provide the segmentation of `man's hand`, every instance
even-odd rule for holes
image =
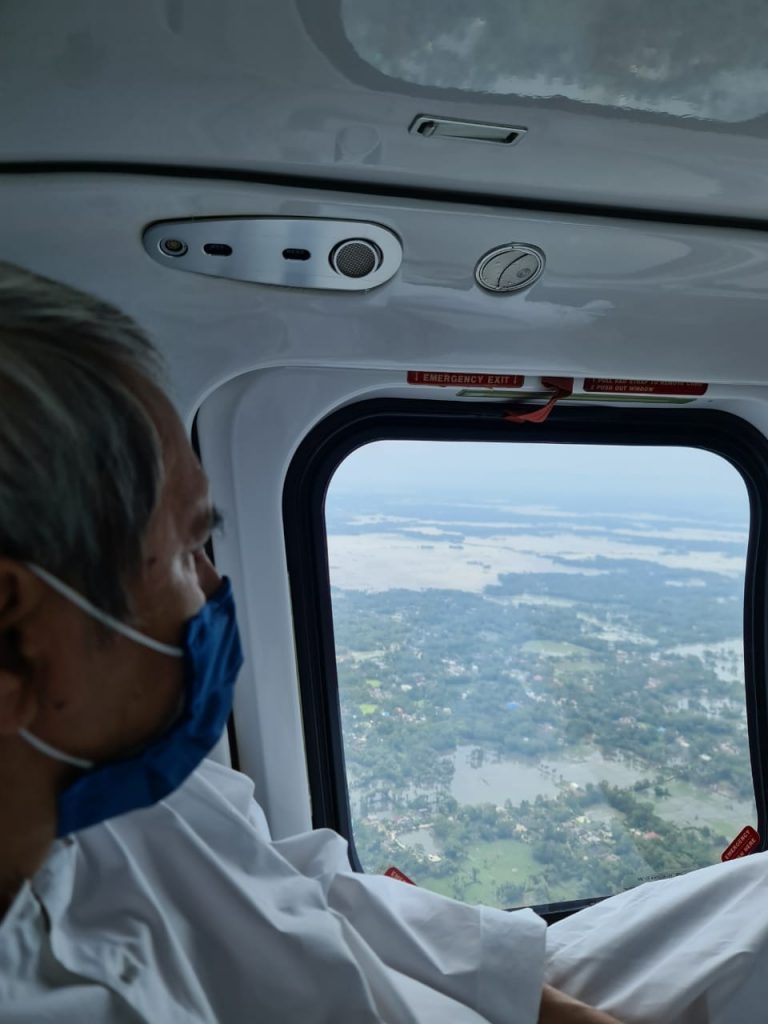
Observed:
[[[588,1006],[549,986],[545,985],[543,989],[538,1024],[620,1024],[617,1020],[604,1012]]]

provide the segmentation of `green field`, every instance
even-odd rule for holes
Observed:
[[[530,846],[520,841],[511,839],[502,839],[489,842],[479,842],[468,847],[466,856],[455,875],[448,878],[424,880],[424,887],[447,896],[454,897],[457,890],[457,885],[461,885],[462,899],[470,903],[481,903],[493,906],[498,905],[497,888],[507,883],[517,883],[524,885],[529,875],[540,869],[533,857]]]
[[[674,780],[666,783],[671,795],[667,798],[653,801],[658,815],[679,825],[708,826],[730,842],[746,824],[756,826],[756,813],[753,804],[720,794],[704,791],[686,782]]]
[[[522,644],[522,650],[527,653],[551,657],[589,657],[591,652],[586,648],[572,643],[543,640],[529,640]]]

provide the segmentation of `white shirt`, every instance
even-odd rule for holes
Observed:
[[[393,1022],[400,1024],[535,1024],[543,981],[546,924],[531,911],[505,912],[483,907],[472,907],[386,877],[351,872],[344,839],[325,829],[273,843],[247,777],[208,761],[175,793],[159,805],[98,825],[56,845],[44,867],[20,891],[0,927],[0,1022],[75,1024],[238,1024],[249,1021],[311,1024]]]
[[[760,853],[679,876],[642,885],[573,915],[549,928],[547,937],[548,983],[611,1013],[626,1024],[763,1024],[768,1018],[768,853]]]

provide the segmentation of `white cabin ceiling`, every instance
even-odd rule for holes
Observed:
[[[43,161],[165,165],[270,175],[289,174],[392,186],[440,188],[543,202],[581,203],[714,216],[762,218],[766,204],[768,165],[768,6],[751,0],[733,0],[726,6],[705,0],[537,0],[477,0],[471,5],[453,0],[218,0],[214,3],[161,0],[42,0],[0,6],[0,163]],[[515,146],[418,137],[407,132],[417,114],[499,122],[529,129]]]

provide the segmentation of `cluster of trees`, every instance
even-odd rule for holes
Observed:
[[[713,643],[739,636],[743,630],[741,579],[717,573],[673,570],[651,561],[597,557],[589,561],[589,567],[599,571],[599,575],[590,576],[560,573],[504,574],[497,585],[486,588],[487,597],[515,597],[524,594],[572,600],[582,607],[559,608],[560,617],[569,632],[579,633],[579,614],[587,605],[590,609],[609,611],[613,619],[630,621],[634,630],[650,638],[659,646],[700,642]],[[594,649],[601,650],[605,645],[593,640]],[[553,558],[567,566],[568,560]],[[719,544],[713,553],[719,553],[723,547]]]
[[[436,804],[431,832],[441,851],[439,860],[430,859],[423,848],[402,846],[382,824],[366,819],[355,832],[358,853],[371,870],[382,871],[393,862],[421,885],[443,889],[442,880],[451,879],[450,893],[456,898],[464,899],[479,877],[471,856],[482,844],[506,839],[531,852],[535,867],[514,881],[509,874],[494,880],[498,904],[508,907],[605,896],[655,878],[672,876],[714,863],[729,840],[709,827],[680,826],[660,817],[652,803],[642,798],[644,790],[665,791],[658,781],[647,780],[628,787],[589,783],[582,791],[566,791],[553,798],[541,797],[515,805],[460,805],[449,796]],[[510,866],[516,860],[510,852]]]
[[[585,622],[560,607],[513,606],[463,591],[396,591],[368,594],[340,591],[335,598],[338,671],[348,766],[357,789],[404,791],[414,786],[425,789],[450,781],[446,759],[461,745],[479,746],[502,758],[534,761],[578,747],[593,747],[607,757],[634,760],[643,765],[673,767],[679,779],[748,799],[752,792],[742,684],[723,681],[698,658],[658,652],[657,646],[626,648],[585,635]],[[529,641],[549,642],[569,645],[575,653],[556,657],[525,649]],[[658,613],[668,627],[674,620],[666,606]],[[680,593],[679,604],[697,603]],[[718,703],[714,713],[701,700]]]

